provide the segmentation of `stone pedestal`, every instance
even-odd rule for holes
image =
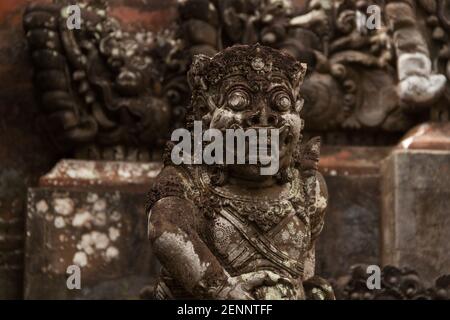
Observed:
[[[324,230],[318,240],[316,258],[316,273],[322,276],[336,278],[347,273],[352,265],[360,263],[380,264],[379,249],[380,236],[379,232],[380,206],[380,174],[379,170],[382,159],[389,154],[389,148],[375,147],[324,147],[321,154],[320,169],[326,180],[329,193],[329,205],[326,213]]]
[[[389,265],[404,266],[414,268],[429,283],[439,276],[450,272],[450,126],[446,124],[425,124],[415,129],[403,139],[399,145],[383,163],[382,196],[383,201],[382,214],[382,264]]]
[[[147,239],[147,218],[145,212],[146,193],[152,180],[162,168],[162,164],[155,163],[104,162],[63,160],[48,174],[41,178],[39,188],[29,189],[26,229],[25,282],[25,299],[124,299],[137,298],[141,289],[151,283],[156,263],[152,258],[149,243]],[[68,290],[66,282],[68,277],[67,268],[72,265],[80,266],[81,275],[81,290]]]

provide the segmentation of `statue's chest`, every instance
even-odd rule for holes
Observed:
[[[242,272],[268,267],[275,268],[286,266],[289,273],[289,268],[296,270],[301,274],[303,267],[303,258],[309,246],[310,240],[310,231],[307,224],[301,219],[294,212],[286,214],[280,221],[269,230],[263,231],[252,221],[232,213],[226,209],[222,209],[221,213],[217,214],[212,218],[207,221],[205,233],[207,237],[206,241],[213,252],[231,270]]]
[[[282,270],[294,276],[302,276],[303,270],[304,256],[309,247],[311,235],[310,224],[303,185],[297,176],[291,183],[280,190],[272,190],[263,194],[253,191],[230,189],[223,187],[212,187],[207,175],[199,174],[198,182],[191,197],[205,221],[204,228],[202,232],[210,249],[232,273],[242,273],[254,271],[263,268]]]

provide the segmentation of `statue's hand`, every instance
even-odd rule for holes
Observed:
[[[230,277],[227,284],[217,295],[216,299],[233,300],[254,300],[254,293],[257,288],[264,286],[271,286],[275,285],[279,281],[280,277],[269,271],[258,271],[245,274],[235,277]]]
[[[431,69],[431,61],[425,54],[417,53],[408,54],[407,53],[400,56],[398,60],[398,71],[400,81],[398,85],[398,93],[401,101],[408,105],[415,106],[424,106],[437,100],[444,91],[447,79],[444,75],[436,74],[433,75]]]
[[[328,281],[322,278],[317,276],[313,276],[313,277],[303,282],[304,287],[307,300],[335,300],[335,296],[334,291],[332,287]]]

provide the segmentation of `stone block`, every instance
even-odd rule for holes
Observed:
[[[428,284],[441,275],[450,273],[450,179],[450,150],[403,149],[399,148],[393,151],[391,155],[383,162],[382,197],[383,201],[382,214],[382,264],[387,265],[406,266],[417,270]]]
[[[151,253],[151,249],[147,237],[147,219],[145,211],[146,194],[153,177],[159,173],[162,164],[154,163],[107,162],[63,160],[47,175],[41,178],[40,187],[29,189],[26,228],[25,280],[25,299],[129,299],[138,298],[140,290],[151,283],[157,264]],[[80,266],[81,275],[81,290],[68,290],[66,283],[68,277],[67,268],[72,265]]]
[[[324,147],[321,154],[320,169],[324,176],[327,183],[329,195],[329,203],[325,219],[325,225],[316,245],[316,273],[322,276],[336,278],[346,273],[352,265],[360,263],[375,264],[380,264],[379,248],[380,236],[379,230],[380,210],[380,164],[383,158],[389,154],[389,148],[381,147]]]

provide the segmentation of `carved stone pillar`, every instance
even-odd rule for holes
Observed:
[[[432,281],[438,276],[450,272],[450,209],[449,205],[450,193],[450,124],[425,124],[416,128],[401,141],[399,145],[383,163],[382,168],[382,197],[383,201],[382,214],[382,261],[384,265],[408,266],[413,268],[421,274],[425,280]]]

